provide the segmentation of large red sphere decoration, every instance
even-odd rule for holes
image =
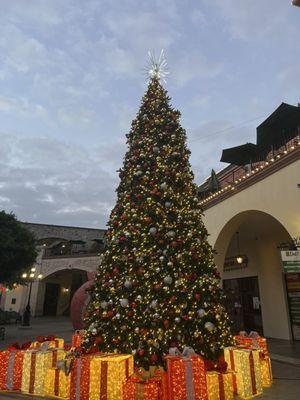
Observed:
[[[90,299],[90,297],[86,290],[92,287],[94,281],[95,273],[89,273],[88,278],[89,280],[82,285],[75,293],[72,299],[71,304],[71,319],[73,326],[75,330],[80,330],[84,328],[83,316]]]
[[[300,7],[300,0],[292,0],[292,4],[295,6],[296,6]]]

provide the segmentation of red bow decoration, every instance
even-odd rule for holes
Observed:
[[[224,356],[220,356],[218,360],[216,361],[208,360],[204,360],[206,371],[216,371],[220,373],[224,373],[227,371],[228,365],[224,358]]]
[[[32,342],[28,341],[29,342],[24,342],[21,347],[22,350],[26,350],[29,349],[32,344]]]
[[[8,351],[19,350],[21,349],[21,347],[18,342],[17,342],[10,344],[7,349]]]

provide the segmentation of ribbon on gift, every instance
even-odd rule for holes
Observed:
[[[34,393],[35,374],[36,370],[36,351],[32,351],[31,353],[30,362],[30,371],[29,388],[29,393]]]
[[[169,350],[169,355],[172,356],[178,356],[185,360],[185,369],[186,389],[186,399],[189,400],[195,400],[194,376],[193,371],[193,363],[191,359],[190,358],[191,355],[195,355],[196,354],[193,348],[189,346],[186,346],[181,353],[177,347],[171,347]]]
[[[13,390],[13,383],[14,371],[14,367],[15,361],[16,351],[10,351],[9,356],[8,366],[7,373],[7,390]]]
[[[233,371],[235,371],[235,364],[233,350],[232,348],[229,349],[230,361],[230,369]],[[237,378],[234,372],[233,377],[233,389],[234,393],[237,393]]]
[[[219,400],[225,400],[225,390],[224,381],[224,377],[222,373],[218,373],[219,392]]]
[[[250,371],[251,381],[252,391],[253,395],[257,394],[256,379],[255,375],[254,362],[253,354],[251,351],[249,354],[249,359]]]

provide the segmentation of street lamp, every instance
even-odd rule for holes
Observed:
[[[238,264],[242,264],[243,262],[243,257],[241,256],[240,249],[239,236],[239,232],[236,232],[237,246],[238,256],[237,254],[236,260]]]
[[[28,283],[29,281],[29,292],[27,305],[23,314],[22,322],[22,326],[25,327],[30,327],[30,323],[31,311],[30,304],[32,288],[32,285],[34,281],[39,280],[43,278],[43,275],[40,273],[36,275],[36,268],[32,267],[29,273],[23,273],[22,276],[23,279],[27,279]]]

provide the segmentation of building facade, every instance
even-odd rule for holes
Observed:
[[[36,237],[38,248],[38,255],[35,263],[32,267],[36,269],[36,276],[41,273],[42,279],[34,279],[32,282],[32,289],[30,299],[31,311],[33,316],[45,316],[66,315],[70,315],[70,304],[73,296],[77,289],[85,283],[88,279],[90,274],[96,271],[100,263],[100,257],[99,255],[102,250],[105,230],[29,223],[24,223],[24,226],[32,232]],[[30,288],[30,284],[21,286],[2,294],[1,303],[1,308],[7,311],[15,311],[22,314],[28,301]]]
[[[215,260],[222,277],[223,286],[227,295],[227,305],[236,330],[256,330],[268,337],[292,340],[300,340],[300,253],[299,248],[300,226],[300,108],[283,103],[272,115],[257,128],[257,145],[247,144],[223,151],[222,160],[231,163],[225,169],[216,174],[218,182],[212,186],[211,177],[203,183],[199,188],[204,214],[204,222],[208,230],[210,242],[216,252]],[[284,257],[291,257],[290,269],[284,267]]]

